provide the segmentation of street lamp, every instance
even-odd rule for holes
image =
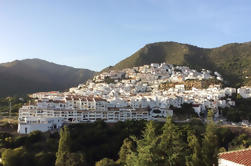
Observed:
[[[11,118],[11,114],[12,106],[11,101],[11,97],[8,97],[9,101],[9,120]]]

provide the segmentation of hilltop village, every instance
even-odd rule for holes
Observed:
[[[40,92],[29,95],[34,100],[22,107],[19,111],[19,118],[18,133],[29,133],[35,130],[46,131],[60,128],[65,123],[71,123],[94,122],[99,119],[111,123],[128,120],[150,120],[165,121],[166,117],[173,116],[174,109],[181,108],[184,103],[191,104],[193,109],[198,116],[210,109],[214,110],[217,117],[219,107],[222,108],[235,106],[235,101],[232,100],[231,96],[237,93],[236,89],[228,87],[222,88],[223,80],[222,76],[217,72],[213,72],[205,69],[198,71],[185,66],[176,66],[169,64],[154,64],[130,68],[117,71],[113,71],[103,72],[97,75],[91,80],[70,89],[66,92]],[[237,90],[243,98],[251,98],[251,88],[244,87]]]

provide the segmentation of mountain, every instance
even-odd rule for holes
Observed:
[[[0,96],[5,96],[22,94],[41,91],[58,90],[64,90],[73,86],[75,86],[86,81],[93,76],[95,72],[90,70],[84,69],[79,69],[49,62],[39,59],[27,59],[23,60],[17,60],[12,62],[0,64]]]
[[[104,69],[107,70],[115,70],[148,64],[153,63],[158,63],[165,62],[171,64],[181,65],[185,65],[198,70],[202,69],[202,68],[211,70],[212,71],[217,71],[222,74],[224,79],[227,81],[228,85],[238,87],[242,85],[251,85],[251,42],[243,43],[234,43],[215,48],[202,48],[195,46],[187,44],[183,44],[175,42],[160,42],[156,43],[148,44],[142,48],[129,57],[116,64],[115,66]]]

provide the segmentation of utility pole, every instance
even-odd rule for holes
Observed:
[[[11,102],[11,98],[9,96],[9,120],[11,117],[11,111],[12,107]]]

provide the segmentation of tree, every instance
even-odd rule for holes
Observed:
[[[67,126],[63,126],[65,127],[60,130],[60,138],[59,142],[58,151],[56,154],[56,161],[55,165],[58,166],[66,166],[66,162],[68,159],[70,151],[70,143],[71,145],[70,136],[70,132],[68,127]]]
[[[154,125],[153,121],[149,121],[146,126],[145,130],[143,132],[142,137],[144,138],[140,139],[136,139],[135,137],[132,137],[135,141],[137,145],[136,152],[133,152],[132,150],[131,154],[130,152],[126,159],[126,165],[131,166],[154,166],[158,164],[157,159],[158,159],[157,148],[157,141],[158,139],[156,135],[156,129]]]
[[[95,166],[117,166],[119,165],[115,163],[114,160],[106,158],[105,158],[101,160],[97,162],[96,162]]]
[[[136,151],[136,144],[131,138],[128,138],[124,139],[124,140],[119,152],[119,162],[121,165],[125,165],[126,164],[127,156],[131,154],[131,153],[135,153]]]
[[[241,149],[248,148],[251,144],[251,140],[248,136],[248,135],[244,133],[242,134],[241,134],[233,139],[229,144],[229,148],[232,150]]]
[[[68,159],[65,164],[67,166],[81,166],[86,165],[85,158],[84,160],[84,155],[80,152],[76,152],[78,153],[71,153],[67,154],[70,156],[67,157]]]
[[[19,155],[21,155],[21,149],[16,149],[14,150],[10,149],[6,149],[2,154],[2,162],[4,166],[12,166],[19,165],[20,161]]]
[[[33,160],[33,156],[31,154],[27,153],[25,149],[22,147],[18,147],[20,148],[12,149],[5,149],[3,153],[2,154],[2,160],[3,166],[18,166],[16,165],[23,166],[32,166],[34,165]]]
[[[55,164],[55,154],[51,153],[40,152],[36,154],[34,158],[35,162],[35,165],[38,166],[46,166],[44,165],[49,166],[54,166]]]
[[[188,136],[187,140],[188,142],[188,147],[192,150],[192,154],[186,158],[186,165],[189,166],[199,166],[204,165],[201,162],[201,147],[198,139],[195,135],[190,133]]]
[[[228,144],[232,141],[235,136],[229,128],[217,128],[216,130],[216,134],[218,138],[218,146],[224,148],[226,150],[228,150]]]
[[[183,153],[184,147],[184,143],[181,137],[181,133],[178,131],[177,127],[172,121],[171,117],[168,117],[163,127],[163,131],[160,137],[159,152],[159,158],[161,158],[161,163],[158,165],[179,165],[179,163],[184,163],[185,159]]]
[[[213,121],[212,114],[213,114],[211,110],[208,115],[208,117],[206,129],[202,143],[202,157],[203,165],[208,166],[212,166],[213,164],[217,165],[218,146],[218,144],[217,140],[218,140],[216,133],[216,127]]]
[[[68,165],[75,166],[84,165],[85,163],[84,156],[80,152],[76,153],[71,153],[71,140],[69,128],[67,126],[63,126],[65,127],[61,129],[60,134],[60,138],[59,142],[58,151],[56,154],[56,161],[55,165],[58,166],[70,166]]]

